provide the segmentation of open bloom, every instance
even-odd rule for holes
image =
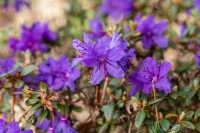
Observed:
[[[143,65],[139,67],[138,71],[134,72],[130,74],[129,79],[130,83],[131,83],[136,87],[131,90],[130,95],[133,96],[139,91],[142,90],[144,94],[148,94],[152,93],[152,86],[154,85],[157,90],[161,92],[165,92],[167,94],[171,92],[171,85],[167,77],[169,70],[170,72],[171,67],[171,63],[167,61],[165,61],[158,65],[156,60],[154,58],[148,57],[144,60],[144,61]]]
[[[46,62],[43,64],[39,66],[39,71],[40,73],[38,77],[39,80],[46,83],[47,85],[55,91],[61,89],[66,89],[66,87],[69,87],[71,91],[74,91],[75,87],[74,81],[80,76],[80,71],[73,67],[72,68],[67,57],[61,56],[58,60],[54,60],[52,57],[48,58]]]
[[[17,122],[14,121],[8,124],[5,123],[4,119],[0,119],[0,133],[33,133],[33,131],[31,130],[21,130]]]
[[[150,16],[145,19],[146,20],[142,20],[139,18],[138,18],[134,20],[139,23],[138,24],[137,30],[140,31],[142,40],[143,46],[145,49],[149,49],[152,46],[156,44],[157,46],[161,48],[165,48],[167,46],[168,42],[164,35],[163,36],[163,32],[167,29],[167,22],[165,21],[161,21],[157,23],[156,24],[154,17],[152,16]],[[141,18],[141,15],[140,16]]]
[[[56,33],[55,33],[50,30],[49,31],[48,24],[46,23],[42,24],[38,22],[36,22],[30,27],[28,27],[24,25],[20,28],[22,29],[21,38],[19,39],[13,37],[9,38],[9,48],[14,51],[24,51],[29,50],[33,53],[35,53],[37,51],[45,52],[48,51],[48,47],[46,43],[45,45],[45,41],[54,41],[58,38],[57,37]]]
[[[99,17],[97,17],[95,18],[90,21],[90,25],[92,32],[88,33],[89,37],[92,39],[98,39],[104,36],[105,34],[106,36],[106,32],[104,30],[103,23],[102,25],[101,21]]]
[[[0,62],[0,74],[6,73],[13,69],[14,65],[15,65],[15,61],[11,58],[4,58],[6,59],[1,59]]]
[[[198,12],[200,16],[200,1],[198,0],[194,0],[194,4],[196,7],[198,11]]]
[[[117,33],[113,33],[113,37],[107,36],[106,36],[98,40],[97,42],[91,43],[88,39],[84,38],[85,42],[83,43],[82,44],[79,40],[73,41],[73,45],[78,51],[81,55],[73,61],[74,63],[72,64],[76,64],[80,61],[82,61],[82,64],[88,67],[94,68],[91,74],[91,83],[92,85],[99,84],[108,74],[114,77],[115,78],[123,78],[124,76],[124,72],[126,68],[125,68],[129,61],[133,59],[134,57],[134,51],[133,49],[129,50],[127,49],[127,45],[125,41],[121,41],[120,37]]]
[[[16,11],[20,11],[21,7],[24,6],[28,7],[29,9],[30,5],[26,0],[14,0],[14,6]]]
[[[99,7],[99,11],[104,14],[108,14],[112,19],[116,21],[120,19],[121,18],[127,17],[129,14],[133,9],[133,2],[130,0],[104,0],[102,5]]]
[[[71,126],[70,120],[69,120],[66,118],[62,117],[59,113],[55,112],[54,115],[54,119],[52,123],[52,124],[51,126],[51,121],[47,119],[45,119],[40,123],[37,122],[36,125],[36,127],[42,130],[47,130],[47,133],[79,133],[72,127]]]

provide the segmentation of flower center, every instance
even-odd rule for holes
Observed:
[[[152,83],[155,83],[157,81],[157,77],[154,76],[152,80]]]

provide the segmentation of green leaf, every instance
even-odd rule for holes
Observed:
[[[50,91],[48,87],[45,83],[41,82],[39,88],[45,91],[45,92],[48,96],[50,94],[49,90]]]
[[[192,119],[193,115],[194,115],[194,111],[188,111],[187,113],[186,111],[185,118],[185,119],[189,120]]]
[[[179,125],[181,124],[176,124],[178,125],[173,126],[171,130],[171,131],[178,132],[179,131],[181,126]]]
[[[194,131],[195,127],[194,124],[189,121],[182,121],[182,123],[181,124],[185,127],[191,129],[193,129]]]
[[[145,118],[145,112],[142,110],[143,111],[139,111],[136,116],[135,121],[135,127],[138,128],[140,127],[143,122]]]
[[[24,82],[20,80],[19,79],[16,83],[15,81],[14,87],[17,88],[21,88],[24,84]]]
[[[40,123],[46,118],[48,114],[48,110],[41,109],[40,112],[40,113],[37,118],[38,122]]]
[[[32,72],[32,70],[33,72],[36,67],[35,65],[30,65],[24,68],[23,69],[21,73],[22,76],[24,76]]]
[[[73,106],[72,109],[73,110],[77,112],[81,112],[82,110],[82,108],[77,106]]]
[[[106,119],[107,121],[108,119],[108,121],[112,119],[114,108],[114,103],[110,103],[106,105],[104,105],[101,109],[103,113],[104,111],[104,115]]]
[[[169,129],[170,123],[167,119],[162,119],[160,122],[161,126],[164,131],[167,131]]]
[[[196,118],[200,117],[200,108],[196,110],[195,115]]]
[[[122,108],[124,106],[124,102],[121,100],[120,99],[117,103],[118,108]]]
[[[29,110],[28,116],[33,116],[31,115],[35,114],[35,112],[39,110],[42,106],[42,105],[43,104],[39,103],[35,105],[35,107],[34,105],[30,111]]]
[[[165,98],[161,98],[154,100],[150,100],[149,102],[149,106],[150,105],[154,104],[163,100]]]
[[[34,99],[29,99],[26,101],[26,105],[29,106],[35,104],[40,101],[38,98],[32,98]]]
[[[100,133],[106,133],[104,132],[108,129],[109,125],[110,124],[106,123],[100,127],[99,132]]]
[[[195,126],[196,130],[200,131],[200,122],[199,122],[195,124]]]

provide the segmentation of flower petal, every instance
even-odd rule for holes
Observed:
[[[164,61],[164,62],[160,64],[159,78],[167,75],[170,70],[172,65],[171,64],[170,62],[166,61]]]
[[[109,52],[107,56],[108,59],[114,61],[118,61],[125,56],[125,52],[121,49],[117,47],[115,48],[111,48],[113,49],[109,50]]]
[[[93,69],[90,80],[91,80],[91,84],[93,85],[100,84],[100,83],[104,78],[106,74],[105,73],[105,69],[102,63],[100,66],[98,66],[96,65]]]
[[[167,46],[168,42],[166,38],[162,35],[156,35],[158,36],[153,36],[153,39],[156,44],[161,48],[165,48]]]
[[[153,44],[153,42],[151,38],[144,36],[142,38],[142,42],[144,49],[149,49]]]
[[[155,83],[155,88],[160,91],[163,91],[167,94],[171,92],[171,85],[167,78],[163,78],[161,79]]]
[[[124,76],[125,75],[123,70],[118,63],[111,61],[107,63],[106,64],[106,68],[109,74],[113,76],[115,78],[123,78]]]

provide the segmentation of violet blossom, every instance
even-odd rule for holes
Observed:
[[[165,61],[158,65],[156,60],[154,58],[148,57],[144,60],[144,61],[143,65],[140,65],[138,71],[131,73],[129,77],[129,81],[136,87],[132,89],[131,88],[130,95],[133,96],[139,91],[142,90],[144,94],[148,94],[152,93],[152,86],[154,85],[157,90],[161,92],[163,92],[167,94],[171,92],[171,85],[167,77],[168,74],[171,68],[171,63],[167,61]]]
[[[93,19],[90,21],[90,26],[92,31],[88,33],[89,37],[92,39],[98,39],[106,35],[106,31],[105,33],[103,25],[99,17],[97,17]]]
[[[73,64],[75,65],[79,62],[81,61],[83,65],[93,68],[93,70],[91,74],[91,83],[92,85],[99,84],[107,75],[111,75],[115,78],[123,78],[125,74],[124,73],[127,69],[127,64],[135,57],[133,48],[129,50],[128,51],[126,42],[121,40],[119,35],[117,33],[113,33],[113,37],[107,36],[106,36],[98,40],[97,42],[91,43],[87,37],[86,35],[84,39],[86,41],[83,43],[78,40],[74,40],[73,43],[74,48],[80,53],[80,56],[74,59]]]
[[[128,16],[129,14],[133,9],[133,2],[130,0],[104,0],[102,4],[99,8],[99,11],[104,14],[108,14],[112,19],[116,21],[122,18],[124,18]]]
[[[161,48],[165,48],[167,46],[168,42],[163,33],[167,28],[167,22],[165,21],[161,21],[157,23],[156,24],[155,20],[153,16],[150,16],[148,17],[144,20],[141,19],[141,14],[139,14],[135,20],[138,24],[137,30],[140,31],[141,35],[142,43],[144,48],[147,49],[148,49],[154,45],[156,45]]]
[[[12,6],[14,7],[17,12],[19,12],[22,7],[24,6],[28,8],[30,8],[30,5],[28,1],[26,0],[13,0],[13,1],[11,4],[10,2],[5,0],[4,5],[2,5],[6,8]]]
[[[36,125],[36,127],[42,130],[47,130],[47,133],[62,133],[60,132],[65,133],[79,133],[72,127],[71,126],[70,120],[67,120],[69,119],[62,117],[59,113],[55,112],[57,113],[54,113],[54,119],[52,123],[52,124],[51,126],[51,121],[47,119],[44,119],[41,123],[37,122]]]
[[[198,0],[194,0],[194,4],[196,7],[198,11],[198,12],[200,16],[200,1]]]
[[[49,48],[48,49],[48,45],[44,42],[47,41],[56,41],[57,37],[57,34],[51,31],[49,28],[47,23],[44,23],[42,24],[38,22],[36,22],[30,27],[28,27],[24,25],[20,28],[22,29],[21,37],[22,38],[18,39],[14,37],[10,37],[9,40],[9,48],[14,51],[24,51],[29,50],[33,53],[37,52],[35,51],[47,52]]]
[[[33,131],[31,130],[21,130],[17,122],[14,121],[7,124],[6,123],[4,119],[0,119],[0,133],[33,133]]]
[[[71,67],[70,63],[67,57],[62,56],[57,60],[56,60],[51,57],[48,58],[45,63],[40,65],[39,68],[39,74],[38,79],[42,82],[44,82],[51,88],[55,91],[59,90],[60,89],[65,90],[68,86],[72,92],[74,91],[75,87],[74,81],[80,76],[80,71],[73,67]]]
[[[0,62],[0,74],[6,73],[13,69],[15,64],[15,61],[11,58],[3,58],[5,59],[1,59]]]

